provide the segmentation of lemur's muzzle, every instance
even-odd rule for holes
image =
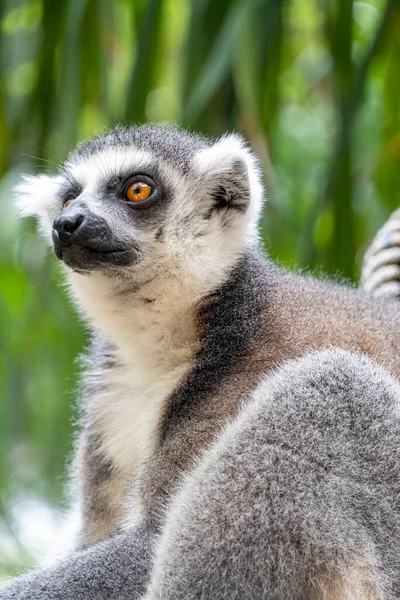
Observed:
[[[105,264],[124,265],[133,263],[133,256],[126,243],[116,238],[105,219],[87,210],[82,210],[82,207],[77,206],[66,209],[54,220],[52,234],[54,249],[56,256],[70,267],[80,270],[91,270]]]
[[[65,246],[78,245],[92,249],[105,250],[109,246],[113,236],[110,228],[104,219],[89,212],[76,211],[72,212],[65,210],[53,221],[53,239],[58,245]]]

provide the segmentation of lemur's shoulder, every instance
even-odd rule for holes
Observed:
[[[363,290],[306,274],[293,273],[269,265],[265,301],[262,305],[260,320],[266,338],[272,339],[278,353],[285,353],[284,360],[299,357],[308,351],[335,346],[343,349],[361,351],[392,371],[396,375],[400,375],[400,342],[396,333],[396,326],[400,326],[400,307],[398,303],[372,297]]]
[[[309,273],[292,272],[276,265],[261,252],[253,250],[247,253],[213,301],[209,301],[204,312],[200,314],[207,326],[207,336],[212,338],[219,326],[225,330],[224,335],[234,334],[235,339],[246,332],[247,340],[243,345],[241,357],[247,356],[247,365],[262,365],[267,371],[283,361],[301,356],[307,351],[334,346],[345,349],[362,351],[393,371],[396,375],[400,375],[400,342],[396,333],[396,325],[400,325],[400,303],[373,297],[363,290],[323,278],[319,278]],[[229,354],[235,346],[227,343],[224,350]]]

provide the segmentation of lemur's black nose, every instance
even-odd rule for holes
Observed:
[[[57,233],[59,238],[62,243],[66,244],[70,243],[72,234],[76,234],[79,229],[84,230],[85,215],[79,212],[69,214],[62,214],[57,217],[53,223],[53,228]]]
[[[58,258],[63,260],[67,257],[68,253],[77,253],[81,255],[85,252],[98,253],[105,255],[126,250],[126,244],[120,240],[116,239],[108,223],[105,218],[92,212],[83,203],[64,209],[60,215],[56,217],[53,223],[53,229],[52,234],[54,250]]]

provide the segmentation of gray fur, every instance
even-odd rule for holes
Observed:
[[[12,582],[1,589],[0,596],[3,600],[136,600],[144,593],[149,577],[149,568],[151,555],[155,539],[155,532],[150,525],[129,534],[121,534],[102,542],[87,549],[76,552],[67,558],[50,567],[37,570]]]
[[[163,125],[147,124],[135,127],[128,127],[118,126],[95,137],[83,142],[70,154],[68,162],[78,162],[105,149],[112,148],[120,148],[136,146],[149,151],[154,155],[173,165],[184,173],[186,173],[196,152],[211,144],[210,140],[198,134],[190,133],[173,125]]]
[[[225,286],[205,302],[199,314],[199,319],[204,337],[198,351],[194,365],[188,376],[170,397],[160,425],[160,443],[150,459],[138,475],[136,488],[149,516],[156,517],[172,489],[198,456],[201,449],[214,440],[228,419],[236,414],[246,396],[267,373],[286,361],[317,349],[335,346],[366,353],[397,375],[400,371],[400,339],[396,333],[400,323],[400,305],[372,299],[356,290],[289,273],[276,268],[256,253],[244,258]]]
[[[304,598],[388,599],[400,596],[400,386],[390,375],[364,356],[332,349],[290,362],[262,382],[251,396],[238,418],[228,425],[218,440],[201,458],[193,472],[187,476],[171,506],[157,554],[152,582],[146,600],[240,599],[293,600]]]
[[[373,573],[371,586],[386,586],[374,561],[375,553],[361,553],[365,533],[376,544],[373,524],[367,521],[346,547],[341,536],[344,527],[354,528],[346,502],[368,461],[358,463],[346,444],[351,434],[362,439],[356,424],[335,417],[346,414],[343,407],[365,401],[371,417],[378,424],[374,402],[392,385],[386,409],[393,405],[397,385],[375,363],[390,370],[396,378],[400,373],[400,304],[371,298],[364,292],[284,272],[259,253],[254,225],[262,203],[255,160],[235,136],[214,143],[172,128],[145,126],[137,128],[118,128],[80,146],[66,164],[65,173],[79,195],[66,210],[89,210],[108,222],[115,235],[120,235],[140,253],[141,261],[131,266],[113,265],[111,269],[69,275],[81,308],[106,340],[95,343],[88,363],[74,473],[82,521],[79,543],[83,549],[53,568],[39,571],[3,588],[0,599],[44,600],[50,597],[64,599],[105,598],[103,588],[122,599],[145,588],[154,536],[165,529],[166,553],[162,541],[156,564],[153,594],[190,593],[181,581],[193,571],[193,598],[230,598],[251,568],[244,559],[237,568],[238,579],[218,580],[217,574],[210,575],[209,595],[200,595],[200,579],[207,576],[186,556],[174,578],[168,566],[178,560],[180,544],[190,550],[189,537],[174,526],[177,505],[184,516],[200,510],[187,525],[207,561],[207,550],[222,548],[215,561],[222,568],[239,543],[244,557],[268,551],[259,539],[245,545],[241,525],[248,518],[262,528],[257,519],[271,510],[284,511],[282,523],[273,522],[288,542],[282,548],[289,554],[276,568],[294,561],[276,594],[284,600],[294,571],[304,595],[315,560],[324,572],[316,578],[325,592],[336,575],[340,556],[350,548],[361,551],[347,567]],[[258,478],[245,484],[242,496],[219,499],[221,481],[201,479],[210,462],[200,459],[211,443],[217,444],[207,457],[226,451],[224,428],[235,419],[239,428],[248,421],[256,439],[245,444]],[[308,510],[320,518],[320,502],[314,504],[310,485],[302,488],[290,470],[295,460],[306,481],[322,484],[314,489],[332,508],[311,541],[305,535],[306,561],[299,560],[297,544],[289,544],[288,534],[305,519],[300,500],[308,492]],[[135,212],[117,195],[118,181],[141,171],[140,152],[146,151],[146,164],[157,181],[160,196],[151,209]],[[20,189],[24,207],[36,206],[43,232],[48,240],[52,221],[62,211],[65,177],[48,182],[45,202],[31,198],[42,183],[28,178]],[[217,528],[207,547],[199,537],[202,516],[208,519],[214,510],[218,516],[238,514],[238,522],[228,532]],[[240,462],[240,433],[227,463],[234,465],[228,483],[235,494],[236,467],[240,486],[249,474]],[[274,501],[264,490],[286,482],[299,496],[298,504],[282,495]],[[199,464],[190,481],[200,481],[199,504],[187,495],[188,484],[184,476]],[[282,470],[266,469],[255,460],[258,450],[266,460],[282,460]],[[348,487],[336,497],[331,486],[337,469]],[[377,508],[367,498],[360,504],[359,523]],[[252,485],[255,493],[268,500],[253,515]],[[376,460],[377,476],[386,472],[381,448]],[[382,539],[396,513],[390,510],[379,534]],[[225,477],[225,461],[209,466]],[[115,587],[110,572],[101,578],[104,564],[115,570]],[[280,375],[270,376],[277,368],[296,358]],[[392,586],[395,576],[383,562],[383,570]],[[244,402],[250,402],[246,416],[236,418]],[[264,575],[249,588],[256,597]],[[374,362],[357,355],[343,354],[344,350],[367,354]],[[365,448],[372,447],[372,430],[368,429]],[[400,480],[394,466],[390,475],[393,485]],[[266,568],[265,580],[270,586],[273,573]],[[331,520],[341,513],[336,533]],[[320,555],[312,542],[321,537]],[[383,443],[395,447],[383,430]],[[346,446],[334,445],[340,433]],[[294,406],[304,407],[302,412],[293,416]],[[342,352],[322,351],[336,345]],[[223,548],[221,534],[232,544]],[[270,419],[260,418],[260,405]],[[327,421],[331,434],[322,436]],[[359,387],[362,377],[370,386]],[[293,459],[284,462],[294,447]],[[289,527],[286,517],[292,515],[294,520]],[[293,433],[285,426],[293,420]],[[137,569],[138,547],[142,561]],[[256,388],[267,375],[263,388]]]

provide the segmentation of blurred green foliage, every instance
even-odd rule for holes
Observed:
[[[270,253],[289,266],[319,267],[354,280],[357,276],[360,251],[399,201],[400,109],[397,93],[400,89],[400,5],[393,0],[114,0],[0,0],[0,385],[0,559],[4,573],[38,558],[29,535],[35,518],[40,526],[40,506],[60,507],[71,440],[71,426],[78,369],[74,360],[84,346],[84,334],[60,283],[57,266],[35,234],[34,223],[17,221],[12,202],[12,187],[22,171],[54,171],[77,140],[118,122],[173,121],[214,136],[235,128],[244,134],[261,158],[269,197],[261,229]]]

